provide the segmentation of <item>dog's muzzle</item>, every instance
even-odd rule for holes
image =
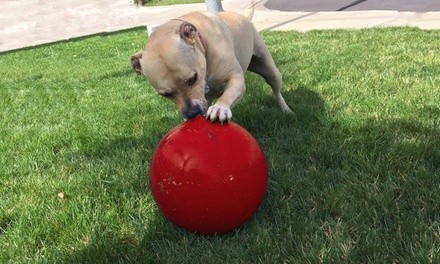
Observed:
[[[189,105],[188,106],[188,107],[184,114],[183,112],[183,117],[186,119],[190,119],[194,118],[199,115],[204,115],[207,110],[207,102],[199,99],[193,99]]]
[[[206,113],[208,107],[208,103],[204,100],[198,99],[193,99],[189,101],[188,100],[186,111],[182,114],[185,119],[190,119],[194,118],[199,115],[202,115]],[[210,88],[207,82],[205,80],[204,90],[205,96],[210,90]]]

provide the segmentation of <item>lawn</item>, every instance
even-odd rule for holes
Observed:
[[[101,35],[13,52],[0,54],[0,245],[0,263],[390,263],[440,263],[440,60],[439,31],[424,31],[412,28],[294,32],[265,32],[263,36],[284,77],[284,96],[295,115],[283,114],[270,95],[270,89],[258,75],[246,74],[247,94],[235,108],[233,120],[248,129],[261,144],[269,166],[269,186],[264,202],[253,219],[233,232],[220,236],[195,235],[175,227],[162,217],[153,200],[148,185],[149,162],[156,145],[167,131],[182,122],[173,104],[158,96],[142,77],[132,73],[128,57],[143,47],[146,36],[144,28],[112,34]]]

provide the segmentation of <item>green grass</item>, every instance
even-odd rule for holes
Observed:
[[[194,235],[173,226],[159,214],[148,187],[149,162],[156,145],[167,131],[182,121],[171,103],[158,97],[143,78],[130,72],[129,56],[143,47],[145,40],[144,28],[114,34],[97,36],[25,50],[0,54],[0,263],[320,263],[440,263],[440,60],[439,31],[423,31],[411,28],[391,28],[354,31],[266,32],[264,37],[284,77],[284,96],[296,115],[283,114],[270,96],[270,90],[260,77],[250,73],[246,76],[247,94],[234,110],[234,120],[249,130],[259,140],[268,162],[270,179],[267,196],[256,216],[242,227],[226,235],[209,237]],[[66,192],[63,200],[57,197],[58,192]]]

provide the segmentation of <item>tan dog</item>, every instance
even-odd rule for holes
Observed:
[[[212,121],[218,120],[222,122],[231,120],[232,114],[231,109],[245,93],[245,86],[244,71],[248,70],[260,74],[272,88],[274,97],[283,111],[291,112],[280,92],[282,84],[282,77],[261,37],[251,23],[245,16],[232,12],[209,13],[193,12],[176,19],[173,19],[157,28],[151,35],[145,49],[132,56],[131,61],[133,69],[139,74],[144,74],[159,94],[174,101],[183,117],[189,119],[201,114],[206,114],[206,118]],[[214,105],[209,106],[213,98],[219,98]]]

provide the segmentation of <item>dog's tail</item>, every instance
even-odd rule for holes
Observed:
[[[252,21],[254,14],[254,7],[255,5],[254,0],[251,0],[249,5],[245,8],[248,9],[249,9],[249,13],[247,15],[248,20],[251,21]]]

